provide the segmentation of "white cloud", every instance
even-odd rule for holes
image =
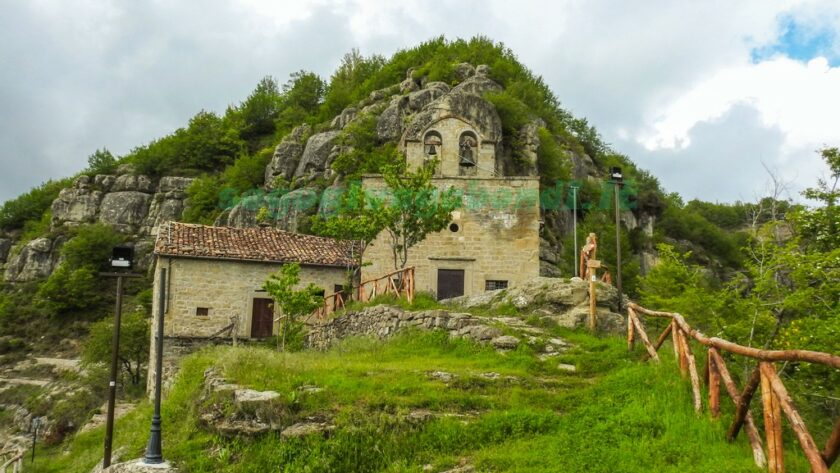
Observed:
[[[721,69],[712,76],[658,111],[655,121],[636,138],[649,150],[668,148],[681,149],[691,146],[689,131],[700,123],[712,121],[719,118],[737,104],[748,104],[757,110],[765,127],[778,127],[784,135],[786,147],[794,151],[805,147],[816,147],[822,144],[840,139],[840,132],[837,128],[837,114],[840,109],[840,67],[831,68],[825,58],[817,58],[804,63],[781,56],[759,63]]]
[[[7,2],[0,25],[0,164],[6,171],[0,178],[0,200],[16,195],[48,177],[67,175],[85,167],[85,156],[103,145],[120,154],[174,129],[202,108],[222,112],[227,105],[242,100],[261,77],[270,73],[282,81],[293,71],[306,68],[327,77],[351,48],[387,55],[444,33],[449,39],[483,34],[510,47],[529,68],[542,76],[564,105],[577,115],[587,117],[616,148],[660,176],[669,189],[713,200],[718,197],[739,198],[730,190],[759,188],[763,182],[761,162],[796,176],[799,187],[812,183],[812,173],[800,173],[791,162],[819,168],[812,151],[823,143],[838,145],[840,132],[832,130],[831,114],[838,108],[838,70],[818,61],[803,63],[776,56],[756,65],[750,62],[750,50],[775,44],[780,34],[780,18],[791,17],[813,31],[837,31],[834,47],[840,51],[840,9],[835,0],[651,1],[629,3],[618,0],[497,1],[447,0],[436,2],[377,0],[209,0],[195,3],[92,1],[65,3],[36,0],[30,3]],[[736,160],[740,181],[725,186],[710,173],[694,173],[705,182],[682,179],[677,169],[720,169]],[[741,133],[733,133],[739,119],[747,120]],[[744,158],[750,149],[761,151]]]

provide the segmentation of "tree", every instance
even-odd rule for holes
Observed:
[[[371,211],[380,212],[383,226],[389,238],[389,244],[393,253],[394,269],[398,270],[405,267],[410,249],[426,238],[428,234],[443,230],[451,222],[451,213],[460,205],[461,197],[455,188],[443,190],[438,189],[430,182],[438,162],[433,160],[426,163],[416,171],[400,172],[403,166],[388,166],[384,169],[383,178],[388,187],[388,195],[383,197],[373,197]]]
[[[840,148],[835,147],[822,149],[821,154],[830,170],[830,177],[827,179],[819,178],[817,187],[806,189],[802,194],[807,198],[823,204],[823,206],[803,211],[795,216],[794,220],[803,235],[821,249],[826,250],[840,247],[840,214],[837,210],[836,205],[840,195]]]
[[[261,135],[272,133],[275,128],[274,121],[280,112],[282,97],[275,79],[266,75],[258,84],[255,89],[239,108],[245,127],[242,131],[241,136],[246,139]]]
[[[282,337],[280,347],[284,352],[286,348],[286,336],[290,329],[298,324],[299,317],[313,312],[321,303],[322,290],[311,283],[301,290],[294,290],[300,282],[300,266],[297,262],[284,265],[277,273],[270,276],[263,285],[263,289],[267,291],[280,307],[283,317]]]
[[[88,165],[87,172],[92,175],[101,174],[112,174],[115,172],[118,163],[115,157],[105,147],[101,150],[98,149],[88,157]]]
[[[143,368],[148,359],[150,338],[149,333],[149,323],[146,317],[140,313],[131,313],[121,317],[120,346],[118,359],[123,369],[128,376],[132,385],[138,385],[142,378]],[[100,363],[107,363],[111,360],[114,323],[113,318],[106,318],[92,325],[90,329],[90,333],[82,355],[82,361],[87,364]]]
[[[357,273],[362,268],[363,262],[362,258],[366,248],[379,234],[384,228],[384,223],[380,200],[370,198],[358,180],[349,184],[347,189],[341,196],[331,215],[315,215],[312,220],[312,230],[319,235],[340,239],[357,241],[359,245],[354,249],[355,254]]]

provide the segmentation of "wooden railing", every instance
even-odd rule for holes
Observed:
[[[386,274],[378,278],[366,280],[346,291],[339,291],[325,296],[322,303],[311,316],[322,320],[337,310],[343,309],[350,300],[366,302],[380,295],[393,294],[399,297],[404,295],[409,302],[413,301],[415,290],[415,267],[409,267]]]
[[[4,462],[0,466],[0,473],[7,473],[11,467],[12,473],[19,473],[23,471],[23,458],[26,450],[18,449],[9,449],[0,452],[0,462]]]
[[[763,350],[736,344],[719,338],[709,337],[689,326],[680,314],[648,310],[634,303],[628,303],[627,349],[633,349],[636,333],[643,343],[649,358],[659,362],[658,351],[668,336],[672,338],[675,353],[682,375],[690,377],[695,411],[699,413],[703,410],[699,376],[689,340],[692,338],[707,348],[707,359],[705,377],[708,381],[708,403],[710,414],[716,418],[720,416],[720,389],[721,381],[736,407],[735,417],[727,432],[727,440],[734,441],[742,427],[748,436],[756,464],[761,467],[767,466],[771,473],[784,473],[784,465],[782,441],[782,411],[786,417],[802,448],[813,473],[827,473],[840,452],[840,418],[821,452],[818,448],[775,369],[774,362],[783,361],[795,361],[822,364],[840,370],[840,356],[819,352],[803,350]],[[727,352],[757,360],[757,365],[740,393],[728,370],[721,352]],[[766,457],[762,445],[761,438],[748,408],[759,385],[761,392],[767,449]],[[653,344],[648,337],[637,313],[670,319],[670,323]]]

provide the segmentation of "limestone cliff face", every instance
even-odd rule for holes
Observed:
[[[79,176],[70,187],[62,190],[51,206],[51,233],[61,236],[37,238],[26,243],[17,251],[11,252],[12,239],[0,238],[0,264],[5,263],[4,280],[10,282],[23,282],[45,278],[53,271],[59,262],[60,248],[67,238],[60,233],[59,229],[100,222],[109,225],[122,233],[129,235],[137,253],[138,265],[142,269],[149,263],[153,237],[160,224],[166,221],[180,219],[186,206],[186,189],[193,179],[181,177],[164,177],[155,183],[149,176],[125,174],[117,176],[113,175]]]

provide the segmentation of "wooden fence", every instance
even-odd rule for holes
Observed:
[[[352,300],[363,302],[369,301],[377,296],[387,294],[394,294],[398,297],[405,296],[409,303],[413,301],[415,290],[415,267],[409,267],[389,273],[378,278],[363,281],[348,291],[339,291],[325,296],[322,303],[310,317],[314,317],[318,319],[324,319],[332,313],[345,307],[347,303]]]
[[[0,462],[4,462],[0,466],[0,473],[7,473],[11,468],[11,472],[15,473],[19,473],[23,471],[23,458],[25,454],[25,450],[19,449],[9,449],[0,452]]]
[[[743,427],[748,437],[756,464],[772,473],[784,473],[782,437],[782,412],[786,417],[804,452],[813,473],[827,473],[840,452],[840,418],[821,452],[817,446],[775,369],[774,362],[789,361],[816,363],[840,369],[840,356],[819,352],[803,350],[763,350],[736,344],[719,338],[709,337],[689,326],[680,314],[648,310],[634,303],[628,303],[627,349],[633,349],[636,334],[641,340],[650,359],[659,362],[658,351],[668,336],[672,338],[675,353],[682,375],[690,377],[695,411],[702,412],[700,381],[695,358],[689,342],[692,338],[705,347],[707,360],[704,379],[707,379],[709,412],[716,419],[720,414],[720,390],[721,382],[736,407],[735,415],[727,433],[727,439],[733,442]],[[757,365],[740,393],[726,366],[721,352],[727,352],[757,360]],[[649,339],[637,313],[650,316],[670,319],[670,323],[653,344]],[[761,438],[749,409],[753,397],[760,385],[767,449],[765,456]]]

